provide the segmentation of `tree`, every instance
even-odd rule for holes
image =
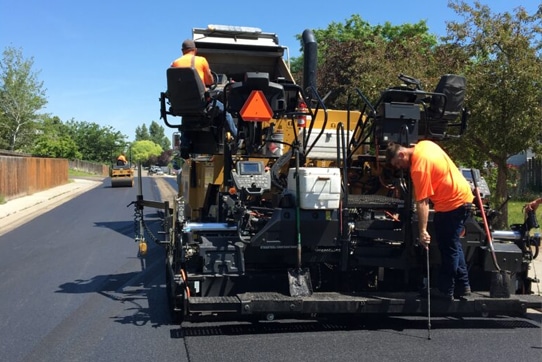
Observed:
[[[171,144],[169,138],[165,136],[164,132],[164,128],[156,122],[152,121],[148,130],[146,124],[137,127],[135,132],[136,134],[135,140],[137,141],[148,140],[152,141],[157,144],[161,146],[163,150],[167,150],[171,148]]]
[[[404,24],[396,26],[388,22],[383,25],[372,26],[361,18],[358,14],[354,14],[343,23],[332,22],[326,29],[313,29],[318,48],[318,60],[319,66],[327,66],[328,68],[318,70],[318,74],[325,73],[334,73],[334,66],[337,73],[342,73],[341,85],[346,86],[357,83],[359,77],[355,77],[355,73],[349,73],[348,69],[344,69],[345,64],[335,64],[337,60],[343,60],[351,64],[364,60],[372,61],[377,66],[383,57],[373,58],[376,53],[386,54],[386,50],[389,45],[396,47],[402,45],[412,48],[405,43],[412,43],[415,47],[414,52],[422,54],[426,52],[437,44],[437,37],[428,32],[428,28],[425,21],[421,21],[415,24]],[[297,81],[301,84],[302,57],[292,59],[292,71]],[[386,64],[401,58],[392,58],[388,53]],[[351,53],[351,46],[355,46],[357,50],[356,54]],[[318,84],[323,85],[325,80],[319,77]],[[297,35],[297,39],[302,43],[302,35]],[[392,73],[395,77],[400,73],[396,71]],[[387,71],[378,68],[383,74]],[[325,90],[319,93],[326,94]],[[372,83],[371,88],[376,85]]]
[[[509,157],[521,151],[539,144],[542,136],[542,70],[540,26],[542,25],[542,5],[536,14],[530,15],[521,7],[514,10],[513,14],[506,12],[493,15],[489,7],[476,2],[471,6],[462,1],[450,1],[448,5],[466,20],[462,22],[452,22],[448,24],[448,36],[445,40],[460,47],[467,53],[470,61],[465,69],[467,80],[467,103],[470,111],[469,126],[466,134],[455,148],[455,154],[462,156],[466,162],[471,161],[474,154],[480,160],[490,160],[497,168],[497,181],[493,201],[498,205],[504,201],[508,193],[507,184],[509,173],[506,162]],[[506,227],[509,211],[504,207],[495,227]]]
[[[135,132],[135,141],[150,140],[150,135],[148,130],[146,124],[141,125],[143,126],[137,126]]]
[[[420,48],[429,48],[437,44],[437,39],[435,35],[428,33],[428,28],[425,21],[421,21],[415,24],[393,25],[387,21],[382,25],[372,26],[361,18],[359,14],[354,14],[343,23],[332,22],[326,29],[318,29],[314,30],[314,34],[318,43],[319,50],[326,50],[326,41],[333,40],[341,42],[352,41],[360,41],[370,45],[376,37],[377,37],[389,42],[401,40],[407,40],[408,38],[421,36],[419,44]],[[301,35],[298,35],[298,39],[301,39]]]
[[[110,163],[114,153],[119,152],[119,144],[124,149],[127,137],[118,131],[114,130],[111,126],[101,126],[95,123],[84,122],[72,120],[66,123],[70,137],[75,141],[81,154],[83,159],[90,161]]]
[[[78,147],[74,140],[70,137],[68,127],[57,117],[44,116],[43,120],[40,125],[37,138],[32,150],[32,154],[36,156],[58,158],[81,159],[82,155],[78,150]]]
[[[167,150],[171,148],[170,146],[170,142],[169,138],[165,136],[164,132],[164,128],[154,121],[152,121],[150,125],[149,130],[150,140],[159,145],[160,145],[163,150]]]
[[[142,141],[135,141],[132,145],[132,150],[131,148],[133,162],[142,163],[147,163],[150,158],[155,157],[159,157],[162,153],[162,148],[155,143],[149,140],[144,140]]]
[[[23,59],[22,50],[8,47],[3,52],[3,58],[0,64],[0,147],[12,150],[26,149],[32,143],[36,128],[36,123],[38,116],[38,112],[47,102],[43,85],[38,79],[38,73],[32,70],[34,63],[33,58],[27,59]]]
[[[443,73],[452,73],[461,64],[441,50],[442,46],[437,44],[435,36],[429,33],[424,21],[414,24],[407,24],[396,26],[387,23],[383,25],[371,26],[355,14],[345,25],[333,23],[326,29],[314,31],[317,40],[320,57],[317,74],[318,91],[321,95],[330,93],[326,100],[326,107],[346,108],[349,94],[355,94],[354,88],[358,88],[372,101],[376,101],[382,90],[391,86],[399,85],[398,75],[401,73],[409,75],[421,80],[424,88],[432,90]]]
[[[168,165],[171,161],[173,158],[173,150],[164,150],[160,155],[156,156],[154,155],[150,156],[146,162],[146,164],[153,165],[164,166],[168,166]]]

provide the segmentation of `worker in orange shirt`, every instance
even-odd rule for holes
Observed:
[[[436,237],[441,255],[441,264],[437,287],[431,294],[440,299],[451,301],[456,296],[460,298],[470,295],[471,291],[466,263],[460,239],[466,219],[469,215],[474,197],[469,183],[442,148],[432,141],[424,140],[411,147],[407,147],[391,142],[387,145],[386,160],[391,166],[401,169],[409,169],[413,185],[417,210],[419,233],[419,241],[427,250],[431,241],[431,237],[427,229],[430,205],[431,200],[434,210],[433,223]]]
[[[119,166],[123,166],[127,164],[127,160],[123,152],[118,156],[117,161],[117,165]]]
[[[208,62],[205,57],[196,55],[197,53],[197,49],[193,40],[187,39],[182,44],[182,51],[183,55],[172,62],[171,67],[195,68],[205,86],[213,85],[214,81]],[[220,112],[225,112],[225,116],[227,130],[231,133],[234,138],[237,138],[237,127],[230,113],[225,111],[223,103],[218,100],[214,100],[215,106]],[[187,140],[182,136],[181,144],[181,148],[183,148],[183,138],[186,144]],[[211,101],[210,96],[208,101]]]
[[[197,49],[193,40],[187,39],[182,44],[182,56],[176,59],[172,62],[171,67],[189,68],[193,66],[197,71],[205,86],[209,86],[213,84],[214,80],[208,63],[205,57],[200,56],[196,55],[197,53]]]

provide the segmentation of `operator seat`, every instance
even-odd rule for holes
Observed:
[[[174,116],[182,117],[182,123],[178,128],[191,142],[190,153],[213,154],[218,152],[219,136],[221,129],[215,121],[216,112],[209,112],[215,107],[209,107],[206,98],[206,88],[201,79],[196,69],[192,68],[182,68],[172,67],[167,69],[167,96],[170,106],[167,113]]]
[[[466,84],[466,80],[463,76],[451,74],[447,74],[442,76],[434,91],[427,109],[427,130],[430,136],[439,136],[444,134],[451,121],[456,120],[463,111],[463,105],[465,96]]]
[[[198,74],[196,69],[190,68],[167,68],[167,93],[170,104],[169,113],[174,116],[205,116],[205,109],[207,103],[205,99],[205,87],[201,79]]]

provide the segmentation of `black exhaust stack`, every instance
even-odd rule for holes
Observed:
[[[305,90],[310,87],[316,88],[316,78],[317,56],[317,43],[314,34],[311,29],[305,29],[302,35],[303,42],[304,60],[303,87]]]

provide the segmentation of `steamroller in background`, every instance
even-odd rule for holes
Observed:
[[[113,165],[110,167],[111,187],[133,187],[134,183],[134,172],[129,163],[125,165]]]
[[[133,187],[134,183],[134,171],[131,165],[131,158],[129,163],[118,159],[115,159],[110,168],[111,187]]]

